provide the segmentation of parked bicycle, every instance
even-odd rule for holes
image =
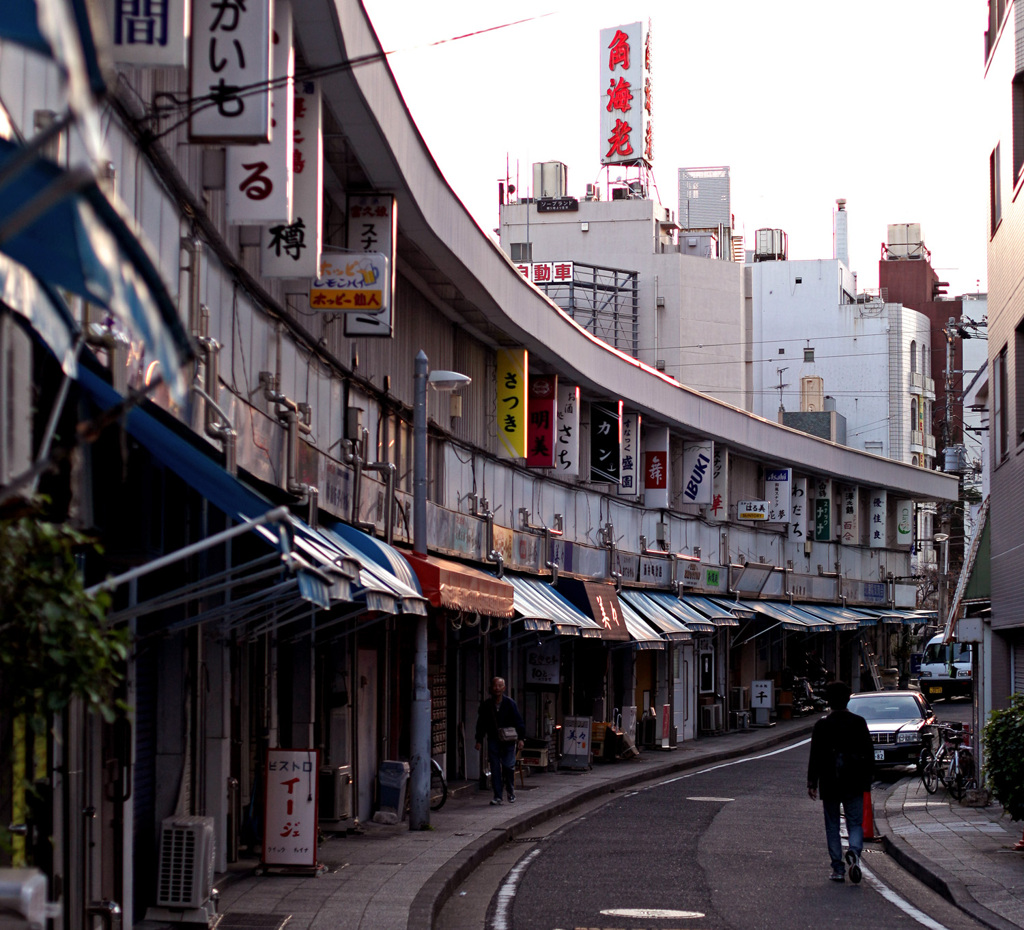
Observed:
[[[430,811],[438,811],[443,807],[447,799],[448,793],[447,781],[442,767],[436,759],[431,758],[431,773],[429,803]],[[407,787],[404,817],[408,819],[411,802],[411,780]]]
[[[967,790],[976,787],[974,755],[967,743],[970,734],[959,725],[939,724],[937,729],[940,742],[937,751],[929,745],[922,750],[918,765],[924,787],[929,794],[935,794],[940,782],[957,801],[962,800]]]

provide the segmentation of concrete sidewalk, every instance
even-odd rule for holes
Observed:
[[[450,895],[473,870],[510,840],[586,801],[653,778],[708,765],[808,736],[818,715],[687,743],[672,751],[647,751],[633,761],[595,765],[588,772],[541,772],[526,779],[514,805],[489,806],[490,791],[472,790],[450,799],[442,810],[431,814],[431,830],[411,832],[406,822],[393,826],[365,823],[362,833],[330,838],[321,846],[320,859],[327,869],[320,877],[258,876],[242,861],[229,876],[219,876],[221,930],[278,930],[287,918],[287,930],[427,930]],[[993,928],[1024,927],[1024,854],[1010,851],[1019,834],[998,806],[980,809],[962,807],[944,794],[925,796],[919,778],[903,778],[887,791],[875,790],[875,832],[884,838],[886,849],[916,875]]]
[[[1000,930],[1024,927],[1024,852],[1014,850],[1013,846],[1021,837],[1021,824],[1012,822],[999,804],[994,802],[986,807],[967,807],[954,800],[941,786],[935,795],[927,794],[919,777],[913,776],[899,780],[879,799],[877,789],[875,795],[876,832],[880,833],[885,850],[913,874],[985,925]]]

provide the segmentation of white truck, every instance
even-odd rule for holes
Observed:
[[[928,639],[923,655],[919,675],[919,681],[922,692],[930,700],[960,696],[968,696],[972,694],[973,681],[972,672],[972,644],[959,642],[944,643],[942,633]]]

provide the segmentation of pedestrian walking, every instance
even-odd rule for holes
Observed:
[[[826,687],[826,696],[831,712],[815,724],[812,734],[807,777],[808,796],[814,801],[820,795],[823,807],[827,845],[832,867],[830,881],[845,882],[845,865],[849,864],[851,882],[859,883],[862,876],[860,861],[863,845],[863,819],[864,794],[870,790],[873,777],[874,750],[867,724],[863,718],[846,710],[852,690],[842,682],[831,682]],[[840,834],[840,806],[845,815],[848,835],[848,850],[844,859]]]
[[[493,792],[492,805],[502,804],[504,786],[510,803],[514,803],[516,799],[514,788],[514,773],[517,750],[522,747],[525,734],[525,725],[516,703],[505,694],[506,683],[501,677],[495,677],[491,684],[491,697],[481,703],[475,730],[476,748],[479,752],[485,735],[488,743],[488,756],[491,772]]]

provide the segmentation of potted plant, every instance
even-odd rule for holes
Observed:
[[[1014,821],[1024,820],[1024,693],[1012,694],[1009,708],[992,711],[984,730],[986,758],[985,774],[994,794]],[[1013,848],[1024,851],[1024,836]]]

